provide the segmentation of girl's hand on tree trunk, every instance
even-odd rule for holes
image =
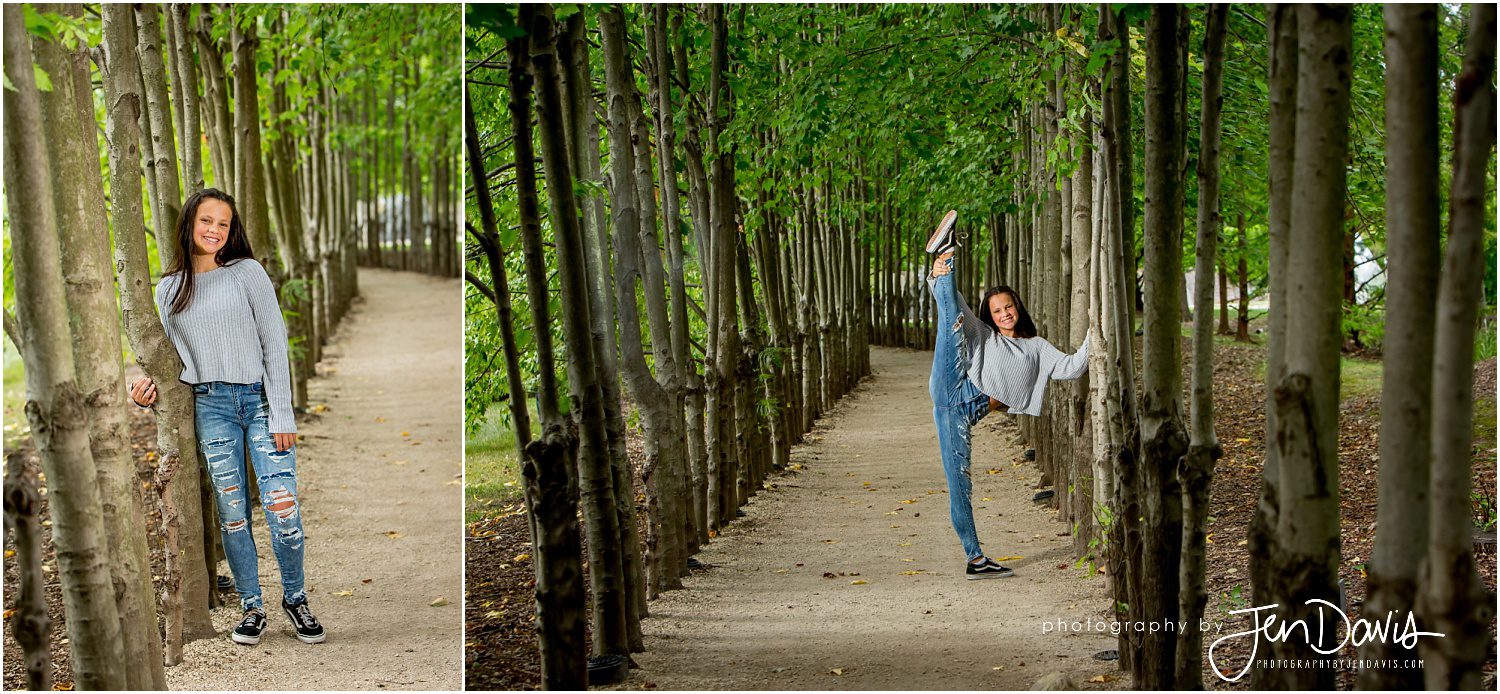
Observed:
[[[285,451],[290,449],[296,444],[296,433],[273,433],[277,451]]]
[[[157,398],[156,387],[154,383],[149,377],[143,376],[132,384],[130,390],[130,394],[132,399],[135,404],[141,407],[148,407],[154,404]]]

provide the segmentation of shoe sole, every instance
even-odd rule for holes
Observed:
[[[965,580],[979,580],[999,578],[1006,578],[1013,577],[1015,573],[999,574],[992,574],[981,574],[967,575]]]
[[[310,644],[321,643],[326,640],[326,633],[315,637],[307,637],[299,633],[295,636],[301,642]]]
[[[938,251],[944,246],[949,245],[945,242],[949,238],[949,234],[956,222],[957,215],[956,210],[950,210],[945,215],[932,235],[929,239],[926,248],[926,252],[931,253]]]
[[[250,637],[241,635],[236,633],[232,633],[231,638],[233,642],[243,645],[256,645],[260,642],[261,638],[260,636]]]

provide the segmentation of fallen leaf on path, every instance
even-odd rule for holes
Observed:
[[[410,435],[408,431],[401,431],[401,436],[405,437],[409,437]]]
[[[857,580],[851,581],[851,585],[866,585],[867,581],[860,579],[855,579]]]
[[[992,501],[994,500],[990,497],[982,497],[982,501]]]
[[[523,553],[515,556],[512,561],[518,563],[526,561],[530,559],[531,555],[528,553]]]
[[[350,590],[341,591],[335,592],[332,595],[339,597],[351,597],[355,594]]]
[[[432,601],[429,605],[431,607],[439,607],[449,605],[449,601],[445,598],[441,597]]]
[[[392,539],[399,539],[405,536],[404,534],[398,531],[388,531],[384,534],[388,537]]]
[[[915,499],[906,499],[899,502],[904,505],[916,503],[918,501]]]
[[[903,562],[913,562],[916,561],[912,558],[901,558],[900,560]]]
[[[830,674],[834,675],[839,676],[843,675],[845,671],[844,668],[835,668],[830,670]]]
[[[1005,670],[1003,665],[993,666],[992,669],[994,671],[1001,671]]]
[[[1011,555],[1013,556],[996,557],[994,561],[1010,561],[1019,560],[1024,558],[1024,556],[1018,555]]]
[[[1110,675],[1103,674],[1090,678],[1087,682],[1094,683],[1107,683],[1112,681],[1116,678]]]
[[[915,575],[922,574],[926,573],[925,570],[910,570],[901,572],[901,575]]]
[[[995,468],[987,469],[986,473],[991,475],[1000,474],[1000,470]]]
[[[899,547],[905,547],[910,546],[913,544],[910,542],[903,542],[898,544]]]
[[[361,580],[361,583],[368,584],[372,582],[374,580],[371,578],[366,578]]]

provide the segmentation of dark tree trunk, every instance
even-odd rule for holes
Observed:
[[[1210,489],[1216,462],[1224,454],[1214,432],[1213,381],[1213,335],[1210,328],[1214,278],[1217,261],[1217,240],[1222,221],[1219,202],[1222,87],[1228,4],[1208,5],[1204,43],[1199,154],[1195,289],[1196,312],[1193,329],[1192,400],[1191,442],[1177,472],[1182,489],[1183,525],[1179,607],[1183,628],[1176,656],[1175,686],[1182,689],[1202,689],[1203,632],[1199,627],[1207,601],[1205,582]],[[1217,272],[1221,296],[1227,296],[1226,273]],[[1222,304],[1221,326],[1227,333],[1227,298]]]
[[[1175,472],[1189,445],[1181,414],[1180,329],[1183,278],[1180,268],[1183,204],[1182,157],[1185,129],[1179,104],[1184,87],[1181,73],[1186,50],[1177,36],[1185,16],[1181,7],[1160,5],[1153,8],[1147,35],[1146,152],[1145,291],[1141,482],[1143,515],[1143,555],[1141,585],[1142,620],[1160,623],[1178,621],[1179,570],[1183,527],[1181,488]],[[1134,673],[1136,686],[1145,689],[1175,689],[1174,669],[1177,636],[1160,631],[1143,635],[1142,670]]]
[[[1486,170],[1495,146],[1496,114],[1495,70],[1496,56],[1496,10],[1494,5],[1471,5],[1467,48],[1454,99],[1454,164],[1449,203],[1449,236],[1440,283],[1435,345],[1430,535],[1429,552],[1418,579],[1421,589],[1416,608],[1424,629],[1447,635],[1422,639],[1419,650],[1425,664],[1425,685],[1430,689],[1480,689],[1490,645],[1488,626],[1494,617],[1495,595],[1484,586],[1474,559],[1470,488],[1473,426],[1473,344],[1479,308],[1482,304],[1483,241],[1489,193]]]
[[[1391,614],[1399,624],[1415,609],[1418,572],[1427,554],[1431,449],[1433,355],[1437,288],[1432,280],[1439,275],[1440,202],[1438,100],[1438,6],[1394,4],[1385,7],[1386,103],[1387,276],[1390,286],[1404,288],[1386,296],[1387,324],[1382,401],[1377,535],[1368,570],[1368,597],[1363,606],[1363,618],[1375,623]],[[1424,688],[1421,669],[1373,667],[1359,670],[1359,685],[1364,689],[1413,690]],[[1360,648],[1361,659],[1416,659],[1416,650],[1385,639],[1372,639]]]
[[[627,600],[613,472],[611,468],[604,406],[590,329],[590,308],[584,248],[576,201],[572,191],[572,166],[569,158],[557,46],[557,28],[551,5],[522,5],[519,18],[533,40],[531,67],[536,83],[538,121],[541,125],[542,154],[552,212],[564,311],[564,330],[569,348],[568,371],[573,408],[581,434],[578,462],[578,479],[589,542],[589,569],[593,609],[593,641],[596,654],[626,654],[629,649],[626,620]]]

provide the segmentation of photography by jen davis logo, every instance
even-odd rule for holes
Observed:
[[[1417,629],[1414,615],[1408,611],[1404,623],[1396,623],[1393,612],[1386,615],[1385,619],[1372,622],[1364,619],[1352,619],[1335,605],[1322,599],[1310,599],[1303,605],[1317,605],[1316,626],[1311,626],[1303,620],[1279,621],[1274,614],[1264,613],[1277,608],[1278,604],[1229,611],[1229,615],[1250,614],[1255,628],[1226,635],[1214,641],[1208,648],[1208,659],[1216,675],[1226,682],[1237,682],[1248,672],[1254,663],[1260,634],[1273,643],[1290,641],[1299,631],[1303,641],[1319,654],[1332,655],[1351,643],[1357,647],[1369,642],[1396,643],[1407,649],[1414,649],[1420,637],[1427,636],[1444,637],[1442,633],[1424,632]],[[1219,668],[1214,658],[1214,652],[1217,647],[1234,639],[1250,638],[1251,651],[1244,667],[1232,677],[1226,676]],[[1343,638],[1329,650],[1322,650],[1315,644],[1322,643],[1326,626],[1331,620],[1336,631],[1341,623],[1344,630]],[[1338,616],[1336,620],[1325,619],[1324,613],[1330,610]],[[1311,637],[1316,628],[1316,638]]]

